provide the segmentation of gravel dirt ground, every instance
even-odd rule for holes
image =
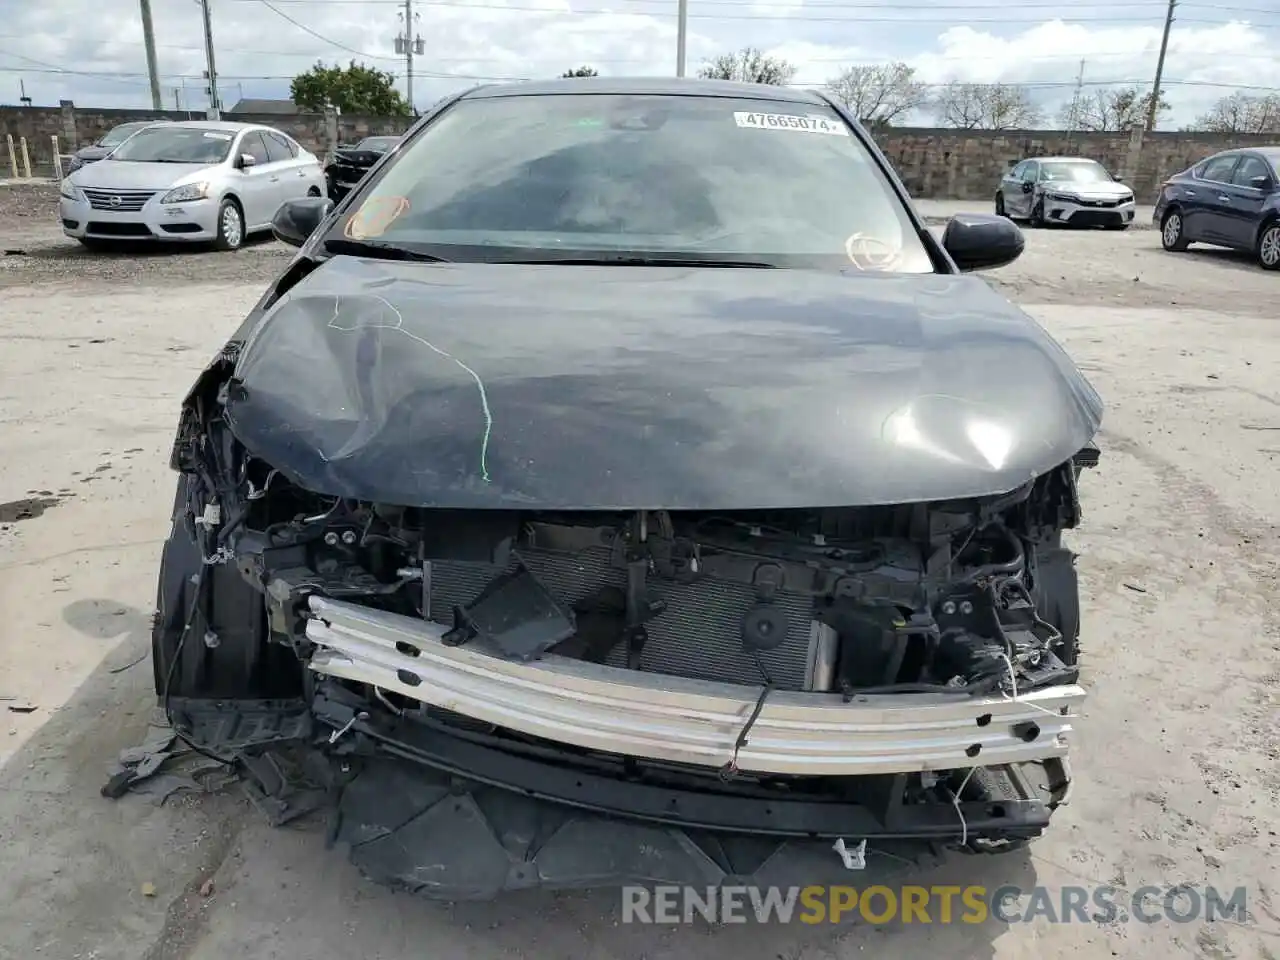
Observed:
[[[321,824],[273,830],[235,793],[154,804],[133,796],[113,803],[98,797],[110,760],[143,738],[152,703],[147,641],[158,553],[173,495],[166,459],[181,394],[288,256],[269,241],[233,255],[157,252],[141,256],[90,256],[56,235],[50,188],[0,188],[0,248],[0,294],[0,698],[0,748],[0,959],[168,960],[231,958],[540,958],[839,960],[872,954],[887,958],[1203,957],[1212,960],[1274,960],[1280,953],[1280,615],[1277,611],[1280,420],[1280,319],[1276,281],[1240,257],[1215,253],[1164,254],[1154,232],[1029,232],[1025,257],[989,279],[1047,327],[1080,362],[1108,403],[1100,467],[1084,477],[1085,526],[1074,536],[1083,583],[1085,680],[1091,694],[1074,748],[1077,791],[1048,834],[1026,852],[991,858],[957,858],[912,882],[1045,885],[1248,887],[1248,922],[899,925],[822,928],[791,926],[654,927],[622,924],[615,893],[524,894],[491,904],[436,904],[372,887],[324,844]]]

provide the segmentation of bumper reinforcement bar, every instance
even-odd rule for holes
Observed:
[[[440,640],[447,628],[439,624],[312,596],[306,635],[317,647],[309,665],[316,673],[363,683],[504,728],[552,741],[614,754],[718,768],[734,758],[735,742],[759,700],[760,688],[625,670],[550,655],[531,663],[510,662],[477,646],[449,647]],[[1070,713],[1086,696],[1081,686],[1065,685],[1033,691],[1018,698],[941,693],[856,696],[848,703],[840,694],[775,692],[767,699],[735,761],[742,771],[807,776],[861,776],[1000,765],[1064,757],[1072,727]]]

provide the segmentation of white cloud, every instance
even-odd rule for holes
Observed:
[[[1030,82],[1048,105],[1068,99],[1083,58],[1085,84],[1121,81],[1150,83],[1159,46],[1164,4],[1153,0],[1051,6],[1043,0],[947,0],[947,6],[860,0],[691,0],[687,61],[690,74],[708,57],[749,44],[798,64],[797,83],[819,84],[849,64],[905,59],[931,84],[955,80]],[[586,63],[607,74],[655,75],[675,72],[676,0],[420,0],[416,6],[427,53],[416,60],[415,97],[420,107],[476,80],[553,76]],[[150,103],[137,0],[66,0],[44,7],[21,0],[0,0],[0,102],[16,102],[20,77],[35,103],[54,104],[65,97],[87,106],[146,106]],[[211,0],[223,99],[287,96],[288,79],[320,58],[330,63],[355,58],[401,75],[404,62],[393,53],[400,5],[388,0],[273,0],[277,9],[320,35],[369,57],[333,46],[283,19],[258,0]],[[1252,26],[1218,5],[1189,0],[1180,6],[1165,71],[1173,125],[1188,122],[1231,88],[1273,84],[1280,68],[1275,39],[1280,26]],[[173,105],[175,87],[188,104],[201,110],[204,62],[199,4],[191,0],[153,0],[152,7],[165,105]],[[1276,6],[1268,22],[1280,21],[1279,0],[1250,0]],[[1043,14],[1079,18],[1077,23],[1043,19]]]

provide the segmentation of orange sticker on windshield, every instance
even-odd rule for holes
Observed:
[[[348,239],[361,240],[379,237],[399,218],[408,210],[410,205],[408,199],[403,197],[374,197],[365,201],[359,209],[349,219],[343,232]]]

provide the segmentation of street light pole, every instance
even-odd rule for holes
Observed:
[[[163,108],[158,70],[150,0],[140,0],[140,13],[143,30],[144,45],[151,91],[153,108],[158,111]]]
[[[221,117],[221,105],[218,93],[214,48],[209,0],[200,0],[202,11],[207,71],[209,102],[208,119],[218,121]]]
[[[686,51],[688,11],[687,6],[687,0],[678,0],[677,60],[676,77],[684,77],[686,72]]]
[[[1154,130],[1158,118],[1161,90],[1161,84],[1168,43],[1177,0],[1169,0],[1160,49],[1158,57],[1146,127],[1148,131]]]

